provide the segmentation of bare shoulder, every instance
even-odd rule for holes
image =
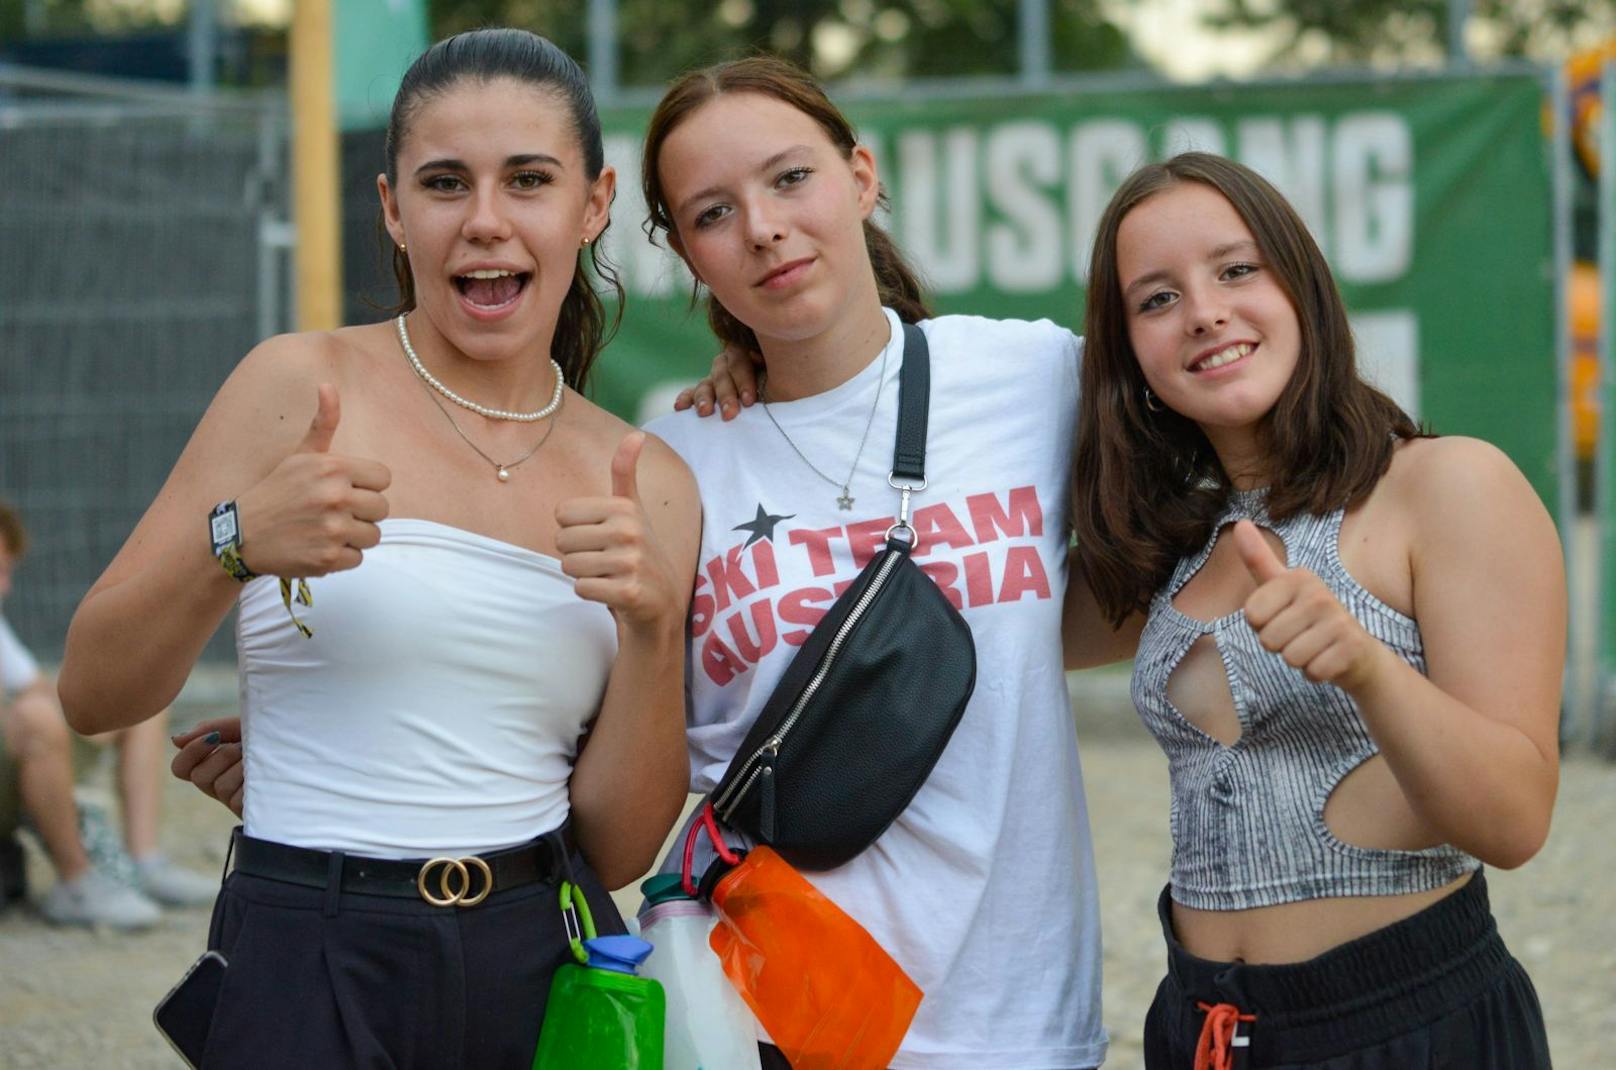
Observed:
[[[681,457],[659,436],[646,432],[647,439],[642,455],[642,479],[645,490],[657,496],[660,501],[675,506],[682,512],[693,515],[699,507],[699,496],[694,475]]]
[[[1461,436],[1406,440],[1399,446],[1385,480],[1387,491],[1416,518],[1436,520],[1496,511],[1534,508],[1541,511],[1543,505],[1519,468],[1502,450],[1483,440]]]
[[[327,383],[337,388],[340,399],[352,403],[365,392],[368,365],[374,358],[378,343],[387,341],[385,325],[370,325],[327,332],[303,332],[273,336],[256,345],[238,364],[217,395],[209,416],[222,416],[258,436],[295,441],[303,434],[316,409],[318,386]]]
[[[1514,462],[1496,446],[1478,439],[1456,436],[1411,440],[1400,446],[1384,482],[1395,507],[1409,519],[1416,561],[1503,559],[1528,555],[1550,564],[1560,561],[1560,546],[1554,523],[1539,496]]]
[[[695,480],[687,465],[671,447],[657,435],[647,432],[638,468],[640,486],[649,504],[653,497],[662,504],[675,505],[686,503],[693,509],[697,501]],[[590,451],[608,462],[624,438],[640,429],[579,395],[569,394],[568,406],[575,406],[577,426],[587,442]]]

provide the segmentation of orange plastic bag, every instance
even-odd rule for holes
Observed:
[[[922,991],[864,929],[771,849],[760,845],[718,883],[711,898],[721,920],[708,939],[726,974],[795,1070],[875,1070],[889,1066],[921,1001]]]

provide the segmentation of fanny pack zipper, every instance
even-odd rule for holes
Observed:
[[[763,756],[777,756],[787,736],[831,668],[842,645],[904,553],[893,550],[829,644],[825,657],[779,729],[749,756],[743,768],[744,777],[738,777],[713,805],[720,817],[727,820],[747,794],[768,763],[762,763]]]

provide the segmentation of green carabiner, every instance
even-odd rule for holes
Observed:
[[[574,958],[581,964],[588,964],[588,954],[583,945],[583,941],[597,937],[597,932],[587,900],[582,889],[572,882],[563,880],[559,887],[559,900],[569,944]]]

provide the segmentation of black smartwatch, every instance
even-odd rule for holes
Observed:
[[[212,551],[226,572],[241,583],[258,576],[244,562],[240,555],[240,530],[235,500],[220,502],[211,512],[209,516]]]

